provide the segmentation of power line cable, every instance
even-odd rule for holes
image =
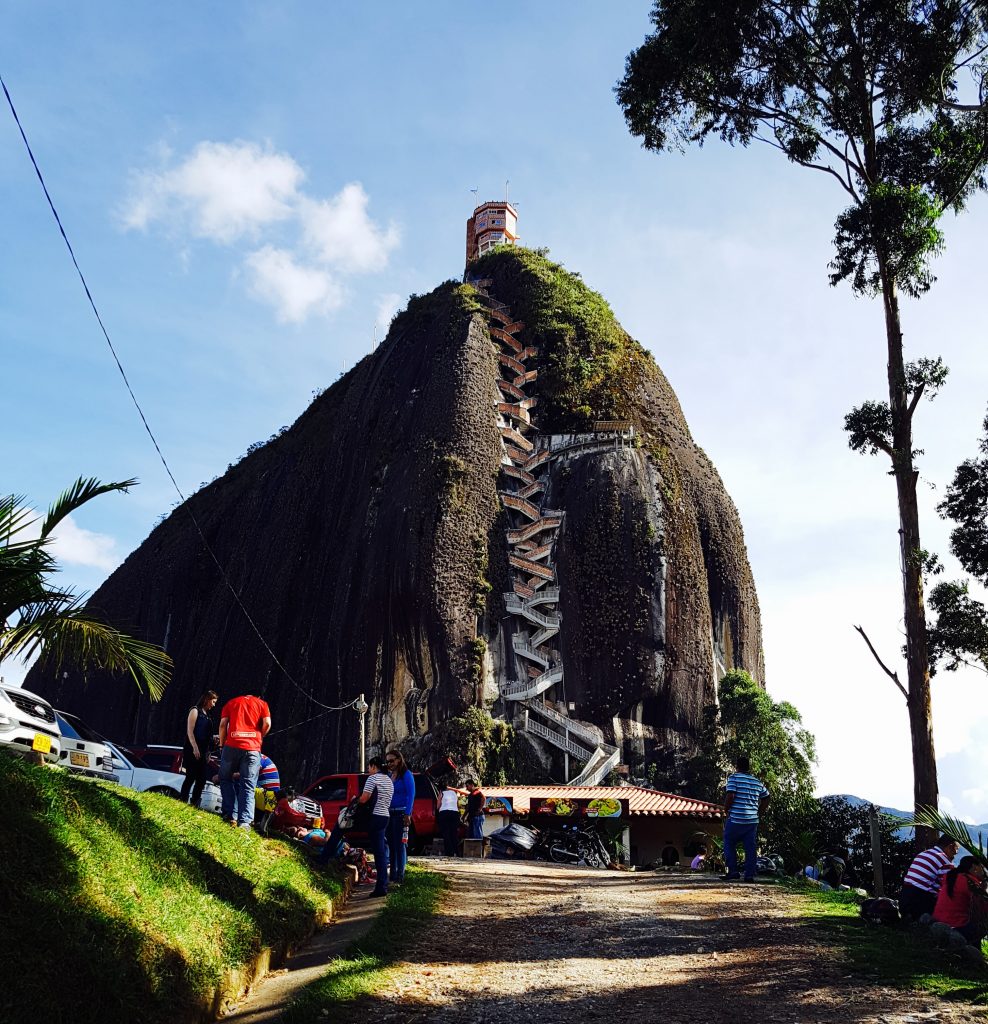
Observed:
[[[162,451],[133,390],[96,305],[90,289],[65,230],[27,137],[6,84],[0,75],[0,83],[28,154],[51,211],[114,361],[144,427],[171,482],[194,526],[205,549],[215,565],[224,583],[264,648],[277,666],[297,690],[313,703],[329,711],[342,710],[352,706],[356,701],[337,707],[330,707],[317,699],[298,683],[278,658],[254,621],[208,542],[200,525],[174,475]]]

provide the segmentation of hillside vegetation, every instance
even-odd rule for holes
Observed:
[[[0,931],[4,942],[0,1018],[6,1024],[30,1021],[164,1024],[190,1020],[207,1011],[227,969],[247,966],[264,946],[274,947],[304,938],[341,889],[339,878],[311,869],[302,852],[283,842],[229,827],[219,817],[197,811],[169,797],[134,792],[0,755],[0,785],[7,798],[0,838],[0,859],[4,872],[4,893],[0,903]]]

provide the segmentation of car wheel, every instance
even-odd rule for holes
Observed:
[[[409,831],[407,848],[410,855],[420,856],[425,848],[425,841],[417,835],[414,825],[409,825]]]
[[[178,799],[180,798],[180,792],[176,789],[166,786],[156,786],[154,787],[150,787],[146,792],[169,796]]]

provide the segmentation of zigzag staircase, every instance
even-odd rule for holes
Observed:
[[[490,279],[467,279],[483,299],[489,313],[491,337],[500,345],[496,411],[503,450],[500,495],[511,524],[505,535],[510,548],[509,563],[513,571],[512,591],[504,595],[507,612],[513,617],[512,649],[521,681],[503,679],[498,687],[503,700],[522,704],[521,728],[586,763],[571,785],[597,785],[619,761],[619,748],[595,741],[586,729],[545,703],[544,695],[563,683],[564,674],[560,652],[550,645],[560,628],[559,593],[554,565],[555,539],[563,519],[563,513],[544,508],[545,473],[553,454],[548,446],[538,444],[539,436],[530,412],[538,405],[538,397],[529,394],[529,386],[537,381],[538,371],[525,365],[538,356],[538,350],[518,338],[525,325],[512,317],[510,309],[489,293]]]

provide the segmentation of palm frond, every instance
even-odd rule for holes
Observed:
[[[126,492],[130,487],[137,484],[137,479],[132,479],[120,482],[103,483],[95,478],[79,478],[56,499],[49,509],[41,528],[41,539],[45,540],[60,521],[86,503],[99,495],[116,491]]]
[[[81,668],[96,666],[111,672],[125,672],[130,675],[140,690],[146,690],[152,701],[158,701],[171,677],[172,659],[154,644],[132,638],[66,602],[79,600],[70,592],[52,592],[53,597],[60,596],[63,600],[35,605],[26,609],[17,623],[0,634],[0,661],[7,657],[16,656],[28,658],[39,652],[41,662],[57,671],[65,664],[73,664]]]
[[[10,538],[22,532],[36,521],[34,509],[24,503],[26,499],[22,496],[10,494],[0,496],[0,539],[5,546],[11,543]]]
[[[988,867],[988,853],[982,833],[978,833],[976,838],[965,823],[959,819],[942,813],[935,808],[927,807],[919,807],[911,820],[904,820],[903,824],[934,829],[940,834],[948,836],[972,854],[978,860]]]

